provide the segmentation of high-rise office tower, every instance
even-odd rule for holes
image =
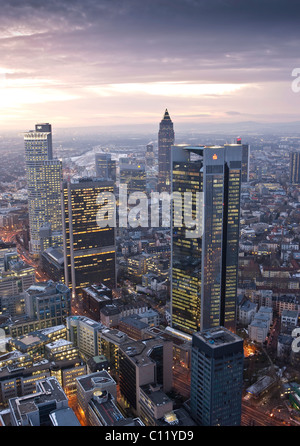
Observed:
[[[241,411],[243,376],[243,340],[239,337],[223,327],[215,327],[215,328],[202,331],[194,334],[192,338],[191,373],[191,415],[198,425],[215,426],[239,426],[241,422]]]
[[[142,163],[131,164],[127,163],[120,163],[120,184],[123,184],[127,186],[127,190],[128,194],[136,192],[141,192],[146,193],[146,176],[145,165]]]
[[[46,328],[58,325],[64,324],[71,311],[70,298],[70,289],[62,283],[55,283],[50,281],[48,282],[40,283],[37,285],[33,284],[26,290],[24,298],[26,315],[33,320],[38,321],[39,325],[39,329]]]
[[[234,330],[236,322],[236,310],[240,203],[241,171],[241,151],[237,145],[231,146],[172,146],[172,182],[173,204],[171,260],[171,301],[172,327],[180,331],[191,334],[197,331],[221,325]],[[188,226],[192,226],[185,215],[185,211],[192,208],[192,216],[198,224],[194,232],[188,233]],[[176,203],[178,193],[182,202],[179,207]]]
[[[146,155],[145,153],[146,165],[148,167],[152,167],[154,164],[154,148],[153,143],[148,143],[146,147]]]
[[[63,182],[62,187],[63,241],[64,251],[65,284],[71,288],[73,297],[81,293],[81,289],[94,283],[102,283],[111,288],[115,288],[116,272],[116,265],[115,230],[114,226],[100,227],[97,221],[97,214],[100,208],[100,205],[97,200],[101,193],[109,192],[113,194],[114,186],[113,181],[102,181],[97,179],[87,178],[83,178],[69,182]]]
[[[96,177],[100,179],[107,180],[116,180],[116,163],[115,161],[111,159],[111,154],[105,153],[96,153],[95,155]]]
[[[158,190],[161,192],[170,192],[171,162],[171,148],[175,140],[175,136],[173,127],[173,123],[171,119],[167,109],[166,108],[164,116],[160,123],[159,127],[158,138]]]
[[[52,151],[52,133],[50,124],[37,124],[34,131],[30,131],[24,134],[25,152],[25,160],[27,181],[28,197],[29,226],[30,232],[30,250],[32,254],[38,257],[43,250],[50,246],[62,244],[62,224],[61,215],[60,186],[62,178],[62,162],[53,158]],[[47,228],[46,237],[41,233]],[[41,245],[41,238],[43,241]]]
[[[248,182],[249,180],[250,157],[250,145],[248,144],[242,144],[242,141],[240,137],[238,137],[237,140],[237,144],[241,146],[242,148],[242,173],[241,178],[242,182]]]
[[[290,155],[290,182],[294,184],[299,184],[300,182],[300,152],[291,152]]]

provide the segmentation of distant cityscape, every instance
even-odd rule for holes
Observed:
[[[190,429],[200,426],[297,426],[300,422],[300,355],[298,343],[300,300],[300,152],[298,134],[195,135],[178,133],[170,110],[164,109],[155,134],[134,136],[117,135],[101,143],[101,136],[90,137],[89,141],[72,136],[72,129],[63,137],[56,137],[55,123],[37,123],[17,138],[2,137],[0,199],[0,420],[1,426],[91,426],[114,427],[120,432],[123,427],[166,427]],[[113,196],[119,206],[124,199],[119,192],[126,185],[126,210],[136,215],[136,226],[115,224],[125,217],[120,212],[114,213],[108,201],[104,203],[98,197]],[[157,205],[159,219],[144,225],[139,223],[142,211],[138,206],[144,196],[148,197],[147,207],[154,193],[159,197]],[[185,232],[194,228],[200,220],[203,232],[187,237]],[[161,201],[167,196],[172,204],[167,213],[162,212]],[[107,217],[107,226],[97,224],[99,210]],[[190,223],[177,209],[190,210]],[[187,197],[183,209],[175,206],[180,198]],[[197,193],[201,193],[201,207],[197,201]],[[167,214],[170,225],[162,224]]]

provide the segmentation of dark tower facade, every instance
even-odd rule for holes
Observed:
[[[160,123],[158,135],[158,190],[161,192],[170,192],[171,165],[171,148],[175,140],[175,136],[173,127],[173,123],[170,117],[167,108],[163,118]]]
[[[72,289],[72,293],[73,297],[80,295],[83,288],[95,283],[102,283],[110,288],[115,287],[116,274],[115,259],[115,227],[100,227],[97,222],[97,213],[100,208],[96,198],[103,192],[108,192],[113,193],[114,190],[112,181],[103,181],[93,178],[83,178],[72,182],[65,181],[62,185],[63,242],[64,252],[65,284]]]
[[[241,422],[242,397],[244,357],[243,346],[243,340],[239,337],[223,327],[217,327],[197,333],[194,333],[192,339],[191,378],[191,413],[198,426],[239,426]]]
[[[290,182],[294,184],[299,184],[300,182],[300,152],[291,152],[290,155]]]
[[[248,182],[249,180],[250,157],[250,148],[249,144],[242,144],[242,141],[240,137],[237,138],[237,144],[241,145],[242,151],[242,164],[241,181],[244,182]]]

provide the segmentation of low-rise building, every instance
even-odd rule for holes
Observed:
[[[247,299],[244,299],[238,308],[238,322],[243,325],[249,325],[252,321],[257,311],[257,304]]]
[[[149,383],[149,384],[141,386],[139,390],[139,394],[140,416],[145,425],[150,426],[155,426],[158,424],[158,420],[162,418],[168,414],[173,411],[173,401],[162,391],[160,386],[159,386],[154,383]]]
[[[9,404],[11,424],[13,426],[48,426],[52,424],[50,417],[50,414],[55,410],[68,408],[68,400],[56,378],[52,377],[37,381],[36,387],[36,391],[30,395],[10,399]]]

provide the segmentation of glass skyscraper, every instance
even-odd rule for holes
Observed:
[[[172,146],[172,182],[173,204],[171,260],[171,307],[172,327],[180,331],[191,334],[201,330],[221,325],[234,331],[236,322],[236,308],[240,203],[241,171],[242,152],[237,145],[227,146],[183,146]],[[187,235],[188,223],[185,217],[185,208],[191,208],[193,220],[197,217],[202,228],[196,233]],[[176,200],[185,203],[182,207],[176,205]]]
[[[237,144],[238,144],[241,149],[242,153],[242,162],[241,177],[241,181],[244,182],[248,182],[249,180],[250,157],[250,145],[248,144],[242,144],[242,139],[238,136],[236,143]],[[224,144],[227,145],[231,146],[234,144]]]
[[[116,162],[111,159],[111,154],[105,153],[97,153],[96,152],[95,157],[96,177],[100,179],[112,180],[116,181]]]
[[[171,163],[171,148],[174,143],[175,137],[173,126],[173,123],[171,119],[167,109],[166,108],[164,116],[160,123],[159,127],[158,138],[158,190],[161,192],[170,192],[170,185]]]
[[[41,253],[41,251],[46,249],[50,246],[61,245],[62,241],[62,224],[61,213],[60,190],[62,178],[62,164],[60,160],[53,159],[52,148],[52,134],[51,125],[47,123],[45,124],[37,124],[34,131],[30,131],[24,134],[26,175],[27,180],[30,241],[30,250],[32,254],[38,257]],[[47,235],[41,235],[41,231],[46,229]],[[41,237],[43,241],[41,244]]]

